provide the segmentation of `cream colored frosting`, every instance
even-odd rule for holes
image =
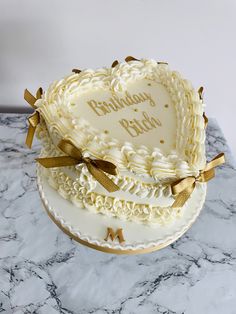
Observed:
[[[118,167],[118,176],[107,175],[121,188],[118,192],[108,193],[91,175],[85,165],[48,169],[40,168],[51,186],[55,189],[66,199],[91,211],[124,219],[140,222],[165,224],[181,215],[181,209],[172,208],[173,199],[171,192],[170,183],[180,178],[192,175],[197,176],[199,172],[205,165],[205,129],[203,115],[204,105],[190,83],[182,78],[179,73],[171,71],[167,65],[158,63],[153,60],[143,60],[122,63],[112,68],[106,68],[95,70],[86,70],[76,74],[72,74],[59,81],[55,81],[35,104],[42,118],[37,129],[37,134],[43,145],[41,155],[50,157],[64,155],[56,146],[61,139],[68,139],[83,151],[84,156],[99,158],[113,162]],[[140,136],[131,133],[137,129],[128,129],[125,123],[134,122],[142,123]],[[136,120],[141,115],[144,120]],[[107,127],[107,134],[103,129]]]
[[[172,208],[173,198],[170,191],[170,186],[160,186],[158,195],[143,195],[145,190],[138,185],[133,184],[135,191],[126,188],[126,179],[123,177],[123,186],[120,191],[112,193],[107,192],[91,175],[84,163],[74,167],[46,168],[39,166],[39,171],[47,178],[48,182],[61,196],[80,208],[84,208],[94,213],[98,213],[126,220],[134,221],[140,223],[165,225],[180,217],[182,212],[181,208]],[[43,122],[37,129],[37,136],[42,142],[41,156],[59,156],[63,154],[53,143],[48,135],[48,132]],[[118,179],[116,177],[113,181],[122,183],[122,176]],[[146,189],[147,194],[148,189]]]
[[[83,186],[79,184],[79,179],[74,180],[68,176],[62,171],[58,169],[47,169],[40,167],[43,172],[43,175],[48,178],[49,184],[64,198],[70,201],[78,207],[83,207],[93,212],[115,217],[120,218],[120,219],[152,224],[157,223],[163,225],[172,221],[181,215],[181,208],[171,208],[171,206],[162,207],[160,206],[156,206],[146,203],[137,203],[133,201],[129,201],[115,197],[97,193],[95,192],[91,192],[87,189],[86,184]]]
[[[115,163],[120,171],[130,171],[135,174],[146,175],[150,176],[156,180],[183,177],[190,175],[197,175],[200,169],[204,168],[205,162],[205,149],[204,144],[205,140],[204,121],[202,116],[203,112],[203,105],[198,95],[189,82],[181,78],[180,74],[169,70],[168,65],[158,64],[153,60],[143,60],[139,61],[132,61],[128,63],[122,63],[113,68],[106,68],[95,70],[85,70],[78,74],[72,74],[59,81],[55,81],[44,94],[42,98],[35,103],[44,118],[51,137],[55,141],[63,137],[69,139],[77,146],[92,156],[108,160]],[[144,145],[135,145],[130,141],[122,141],[103,133],[76,112],[72,104],[83,95],[91,93],[95,89],[108,89],[116,93],[125,91],[128,84],[143,79],[147,79],[154,82],[158,82],[166,88],[175,107],[176,115],[176,147],[167,154],[158,147],[152,147]]]
[[[122,219],[133,220],[138,222],[155,223],[165,224],[177,217],[181,213],[176,209],[170,207],[173,201],[171,195],[169,186],[159,186],[159,190],[157,195],[148,195],[145,197],[145,189],[139,185],[135,185],[135,180],[132,185],[135,189],[127,189],[126,184],[126,179],[118,178],[113,178],[115,182],[120,183],[121,187],[121,191],[115,192],[111,194],[101,187],[88,171],[84,163],[74,167],[66,167],[46,169],[41,166],[41,171],[48,180],[49,184],[64,198],[70,201],[79,207],[83,207],[91,211],[121,218]],[[37,130],[37,137],[42,140],[43,148],[42,146],[41,156],[59,156],[64,154],[59,149],[55,147],[47,133],[46,127],[42,124]],[[147,194],[148,189],[146,189]]]
[[[119,186],[121,190],[132,195],[136,195],[139,199],[157,199],[163,197],[171,197],[171,189],[169,184],[164,184],[156,183],[153,179],[137,176],[131,173],[125,173],[124,175],[120,173],[116,176],[107,175]],[[93,178],[84,165],[80,165],[73,167],[63,167],[63,172],[70,177],[75,180],[79,178],[80,182],[80,185],[83,185],[85,179],[87,182],[87,189],[91,191],[96,189],[98,184],[96,180]],[[41,141],[43,147],[41,155],[53,157],[64,155],[53,143],[48,133],[45,123],[41,122],[40,126],[37,129],[37,136]],[[106,194],[107,192],[104,188],[102,192]],[[82,172],[85,176],[81,178]]]

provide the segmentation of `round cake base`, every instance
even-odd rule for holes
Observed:
[[[152,226],[128,221],[124,221],[116,218],[90,212],[87,210],[76,206],[62,197],[50,186],[38,167],[37,172],[37,182],[41,199],[48,215],[59,228],[69,236],[80,243],[94,249],[108,253],[119,254],[135,254],[146,253],[161,249],[172,243],[180,237],[189,229],[196,219],[202,209],[206,195],[206,183],[201,183],[197,184],[190,198],[181,210],[183,215],[164,226],[158,225]],[[114,235],[116,235],[117,230],[122,229],[122,233],[125,241],[119,244],[119,237],[105,239],[108,234],[108,228],[112,229]]]

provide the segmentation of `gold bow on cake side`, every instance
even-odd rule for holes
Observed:
[[[28,147],[31,148],[35,132],[36,128],[40,121],[40,116],[38,111],[36,109],[38,108],[35,106],[35,102],[42,97],[43,91],[41,87],[37,90],[36,95],[36,97],[35,97],[26,89],[25,88],[24,94],[24,98],[31,106],[35,111],[28,119],[29,123],[28,134],[27,132],[26,142],[25,142]]]
[[[202,85],[198,90],[199,97],[202,102],[203,102],[203,99],[204,89]],[[206,128],[208,124],[208,119],[204,111],[203,114],[203,115],[205,127]]]
[[[103,172],[113,175],[117,174],[116,166],[112,163],[104,160],[98,159],[92,159],[88,157],[83,157],[81,150],[79,148],[75,147],[73,143],[68,140],[63,139],[59,142],[58,146],[67,156],[54,157],[42,158],[35,159],[43,166],[47,168],[58,167],[71,166],[80,164],[85,163],[89,171],[92,175],[107,191],[112,192],[119,190],[119,187]]]
[[[196,185],[196,182],[207,182],[212,179],[215,175],[215,167],[225,163],[225,157],[224,153],[220,153],[208,163],[207,164],[204,170],[201,170],[199,176],[197,177],[192,176],[181,179],[171,185],[172,193],[175,198],[175,200],[173,204],[172,203],[172,208],[182,207],[189,198],[193,191]]]

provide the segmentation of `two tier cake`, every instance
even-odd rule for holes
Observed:
[[[30,126],[26,144],[31,145],[35,128],[42,145],[41,157],[37,159],[41,172],[51,185],[61,196],[80,208],[100,214],[154,226],[163,225],[181,216],[185,206],[199,184],[207,181],[214,176],[214,166],[219,163],[220,156],[211,164],[206,164],[205,147],[205,134],[206,120],[201,92],[194,90],[190,82],[185,79],[177,72],[171,70],[167,63],[144,59],[139,60],[128,56],[125,61],[119,64],[116,60],[111,67],[94,70],[75,70],[63,79],[53,82],[45,93],[40,88],[35,96],[25,90],[25,100],[35,108],[35,113],[29,118]]]

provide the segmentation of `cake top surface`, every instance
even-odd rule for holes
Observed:
[[[151,60],[142,59],[117,64],[113,67],[94,70],[87,69],[78,73],[74,73],[58,81],[53,82],[49,88],[36,103],[38,110],[44,118],[50,135],[53,139],[67,138],[83,150],[92,156],[108,160],[116,164],[120,170],[127,170],[139,174],[145,174],[155,178],[166,177],[182,177],[188,175],[194,175],[205,166],[205,132],[203,114],[203,104],[198,94],[187,80],[183,79],[179,73],[170,70],[168,65]]]

